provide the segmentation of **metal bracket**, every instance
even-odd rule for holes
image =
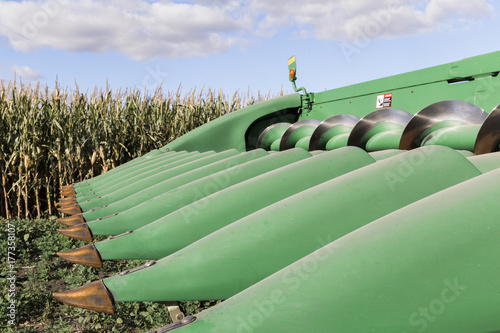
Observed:
[[[301,110],[307,112],[305,113],[310,113],[312,109],[313,99],[313,93],[307,93],[306,89],[303,87],[297,88],[295,81],[292,81],[292,85],[295,92],[303,92],[302,97],[303,105]]]
[[[173,323],[180,321],[185,318],[185,316],[183,312],[181,310],[177,302],[166,302],[167,309],[171,318]]]

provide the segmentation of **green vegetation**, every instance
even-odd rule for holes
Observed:
[[[53,292],[76,288],[85,284],[143,264],[146,261],[105,261],[102,269],[93,268],[69,263],[57,257],[54,253],[85,245],[85,243],[57,234],[56,229],[60,226],[53,217],[47,219],[25,220],[0,220],[3,235],[0,239],[0,249],[4,250],[1,271],[2,284],[0,294],[0,332],[142,332],[168,324],[170,318],[165,304],[148,302],[140,303],[117,303],[117,311],[114,315],[100,313],[68,306],[51,297]],[[16,290],[14,297],[9,298],[9,279],[12,275],[8,266],[8,234],[6,230],[10,227],[15,229],[15,251],[11,251],[11,259],[15,258],[14,271]],[[180,306],[186,315],[193,314],[213,305],[215,301],[196,301],[194,302],[181,302]],[[9,299],[15,299],[16,311],[14,325],[9,324]]]
[[[238,94],[229,95],[211,90],[197,92],[193,90],[183,96],[181,90],[165,93],[158,89],[152,96],[137,90],[113,92],[109,89],[83,93],[77,88],[73,91],[56,87],[52,91],[10,82],[0,82],[0,216],[7,218],[33,218],[45,213],[52,215],[56,213],[54,208],[60,186],[90,178],[136,157],[163,146],[174,139],[215,118],[268,97],[259,95],[255,98]]]

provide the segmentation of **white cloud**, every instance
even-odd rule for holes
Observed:
[[[23,79],[32,80],[38,80],[42,78],[42,77],[39,71],[34,70],[27,66],[21,66],[15,65],[10,67],[10,70],[14,73],[19,77]]]
[[[493,12],[493,6],[484,1],[458,0],[431,0],[426,9],[426,13],[431,20],[438,22],[444,20],[444,21],[456,18],[460,20],[477,21],[481,20],[486,14]]]
[[[48,47],[73,51],[85,51],[97,53],[118,52],[138,60],[160,57],[198,57],[226,51],[232,46],[245,44],[248,40],[271,36],[280,31],[289,31],[291,37],[349,41],[356,40],[362,35],[368,39],[405,36],[433,32],[458,24],[473,24],[493,13],[493,6],[485,0],[334,0],[247,0],[243,1],[225,0],[158,1],[130,0],[117,1],[107,0],[53,0],[13,2],[0,0],[0,33],[8,38],[11,46],[18,51],[29,52]]]
[[[493,6],[485,0],[371,0],[337,0],[333,1],[313,0],[305,2],[298,0],[254,0],[252,4],[253,9],[266,16],[258,24],[259,30],[263,32],[278,28],[276,26],[286,27],[292,31],[300,31],[300,35],[323,39],[352,41],[363,35],[371,39],[383,37],[397,37],[438,31],[457,22],[476,22],[492,14],[494,10]]]
[[[170,57],[196,57],[224,51],[236,43],[241,37],[237,36],[238,32],[246,29],[245,15],[239,14],[234,18],[235,3],[223,2],[210,6],[199,3],[183,4],[166,1],[149,2],[140,0],[112,1],[82,0],[75,1],[63,0],[47,0],[45,1],[26,1],[20,2],[0,1],[0,34],[7,36],[13,48],[25,52],[35,51],[44,47],[51,47],[73,51],[86,51],[99,53],[112,51],[126,54],[134,59],[142,60],[159,56]]]

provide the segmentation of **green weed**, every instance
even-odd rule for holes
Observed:
[[[16,287],[15,300],[16,310],[15,325],[9,325],[8,307],[10,301],[8,276],[9,268],[6,260],[2,260],[0,278],[2,282],[0,292],[0,330],[8,332],[111,332],[142,332],[167,325],[171,321],[166,307],[163,303],[144,302],[116,303],[116,313],[111,315],[68,306],[60,302],[52,296],[53,292],[72,289],[102,278],[116,274],[121,271],[142,265],[146,261],[136,260],[105,261],[102,269],[78,265],[67,262],[56,256],[56,252],[71,249],[85,245],[84,242],[65,237],[57,233],[56,229],[60,227],[53,216],[47,219],[25,220],[10,220],[0,219],[2,234],[0,238],[0,249],[5,249],[2,257],[7,257],[8,239],[6,230],[8,225],[14,226],[16,232],[14,253],[15,257]],[[180,306],[186,315],[194,314],[217,303],[216,301],[196,301],[194,302],[181,302]]]

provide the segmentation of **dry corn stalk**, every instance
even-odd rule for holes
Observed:
[[[258,94],[257,100],[249,92],[246,96],[237,92],[231,96],[210,89],[192,90],[184,94],[181,86],[174,92],[168,92],[158,89],[150,96],[138,90],[119,90],[114,94],[108,86],[104,91],[96,88],[91,92],[82,93],[77,85],[73,91],[56,86],[52,90],[11,81],[0,81],[0,170],[2,174],[0,197],[1,204],[0,215],[4,217],[34,217],[41,212],[53,213],[54,204],[58,199],[58,190],[61,185],[81,181],[164,145],[191,130],[211,120],[270,96]]]

